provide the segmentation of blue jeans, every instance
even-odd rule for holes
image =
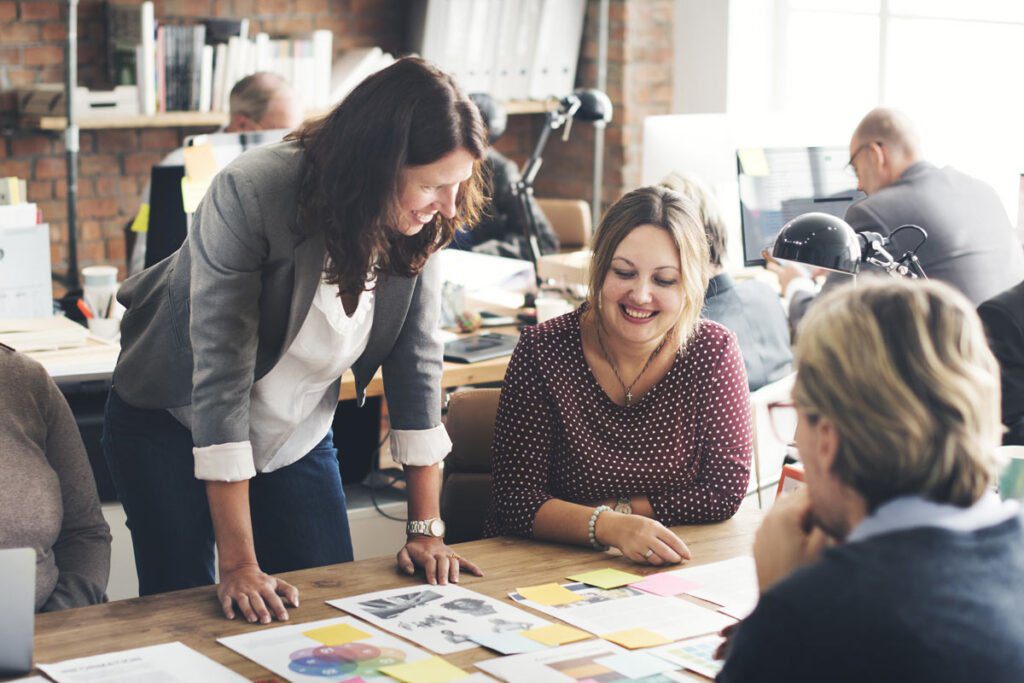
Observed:
[[[165,410],[140,409],[126,403],[111,389],[104,418],[103,450],[131,531],[141,596],[214,583],[214,536],[204,482],[195,478],[191,433]],[[250,506],[257,559],[263,572],[275,573],[351,561],[353,554],[337,454],[330,430],[321,443],[297,462],[273,472],[257,474],[249,483]]]

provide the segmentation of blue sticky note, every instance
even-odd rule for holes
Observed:
[[[596,659],[594,663],[610,668],[617,673],[630,679],[640,679],[678,669],[676,665],[649,654],[637,652],[607,656]]]
[[[473,636],[472,640],[480,645],[504,655],[526,653],[545,649],[544,645],[534,640],[525,637],[516,632],[505,632],[507,633],[488,634]]]

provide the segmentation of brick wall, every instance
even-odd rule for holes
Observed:
[[[111,263],[124,267],[125,258],[124,226],[136,213],[139,195],[149,177],[151,166],[182,143],[183,137],[211,130],[200,128],[148,129],[82,131],[81,140],[78,220],[80,265]],[[336,52],[357,46],[379,45],[392,52],[401,50],[404,30],[403,0],[155,0],[156,19],[169,23],[189,23],[204,16],[250,17],[250,32],[264,31],[279,36],[299,35],[322,27],[333,31]],[[14,99],[8,94],[0,99],[0,177],[11,175],[29,179],[29,199],[38,203],[51,227],[51,257],[54,271],[65,271],[67,262],[65,157],[63,135],[18,129],[13,114]],[[0,0],[0,90],[36,83],[63,81],[66,32],[66,4],[55,0]],[[109,87],[107,80],[104,4],[101,0],[81,0],[79,4],[78,36],[79,84],[95,88]]]
[[[642,117],[669,112],[671,104],[672,0],[615,0],[611,1],[608,77],[608,93],[615,107],[614,120],[606,132],[604,192],[605,206],[640,182]],[[205,130],[180,128],[82,131],[78,213],[80,265],[104,262],[125,265],[124,225],[133,217],[152,165],[181,144],[182,138]],[[297,35],[320,27],[334,31],[336,51],[364,45],[379,45],[397,54],[404,48],[405,0],[156,0],[157,20],[183,24],[205,16],[250,17],[251,32],[266,31],[274,35]],[[54,0],[0,0],[0,90],[33,83],[62,81],[67,6]],[[50,226],[53,268],[59,272],[66,268],[66,186],[62,135],[19,130],[12,115],[13,97],[0,97],[0,176],[13,175],[29,179],[29,198],[39,204]],[[590,199],[594,129],[587,124],[577,124],[568,144],[553,135],[545,152],[545,165],[536,182],[538,196]],[[79,0],[79,84],[96,88],[107,86],[104,3],[99,0]],[[543,125],[541,116],[513,117],[499,148],[521,163],[528,155]],[[584,87],[596,84],[598,1],[589,0],[578,80]]]

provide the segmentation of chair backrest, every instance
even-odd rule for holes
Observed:
[[[441,496],[441,513],[447,527],[446,540],[449,544],[479,539],[482,535],[484,522],[491,504],[492,488],[491,466],[492,460],[491,448],[500,389],[493,388],[463,390],[453,394],[449,402],[446,427],[453,444],[452,451],[444,463],[444,483]]]
[[[589,247],[592,230],[590,206],[582,200],[568,199],[554,199],[536,198],[537,204],[551,223],[554,230],[559,239],[561,250],[576,250]]]
[[[752,492],[756,488],[760,498],[760,490],[776,485],[780,477],[784,459],[787,453],[787,446],[795,433],[796,423],[794,410],[792,425],[793,434],[789,433],[777,435],[771,423],[768,406],[772,402],[789,400],[796,375],[793,373],[761,388],[751,394],[751,403],[753,414],[754,438],[754,472],[748,492]],[[785,425],[785,431],[789,432],[790,425]]]

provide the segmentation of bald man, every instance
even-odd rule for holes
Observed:
[[[850,206],[844,219],[857,231],[874,231],[886,235],[903,224],[916,224],[928,232],[928,239],[917,253],[927,277],[944,281],[961,290],[976,306],[1024,279],[1024,250],[995,191],[985,183],[949,167],[940,168],[921,159],[919,139],[910,121],[900,111],[877,107],[864,117],[854,132],[850,142],[850,164],[858,179],[858,188],[867,194],[866,198]],[[773,265],[790,300],[790,323],[795,327],[814,297],[807,282],[796,280],[793,266]],[[907,229],[896,236],[896,244],[887,250],[897,258],[918,243],[920,234]],[[848,281],[848,276],[831,274],[825,287]]]

